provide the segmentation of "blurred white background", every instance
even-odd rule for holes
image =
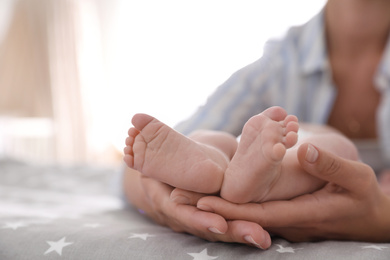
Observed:
[[[172,126],[189,116],[200,105],[204,102],[209,94],[235,71],[261,57],[264,44],[268,38],[281,37],[288,27],[304,23],[323,7],[325,0],[275,0],[271,1],[251,0],[141,0],[1,0],[0,5],[0,154],[43,162],[73,163],[78,162],[118,163],[126,134],[132,115],[139,112],[149,113]]]

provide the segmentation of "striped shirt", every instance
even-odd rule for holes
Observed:
[[[263,55],[260,59],[236,72],[210,96],[205,104],[198,109],[192,117],[178,124],[175,128],[183,134],[187,134],[197,129],[208,129],[225,131],[238,136],[241,132],[243,126],[249,118],[271,106],[280,106],[286,109],[288,113],[296,115],[300,121],[318,124],[326,124],[336,97],[337,91],[333,83],[326,48],[324,24],[324,10],[314,17],[304,25],[290,28],[283,39],[270,41],[266,44]],[[375,86],[381,94],[381,101],[377,116],[380,143],[384,162],[390,163],[390,38],[381,62],[374,79]]]

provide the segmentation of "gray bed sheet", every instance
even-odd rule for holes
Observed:
[[[102,168],[90,166],[63,166],[57,165],[43,166],[11,160],[0,159],[0,260],[33,259],[185,259],[328,259],[390,259],[390,244],[376,244],[372,243],[328,241],[312,243],[290,243],[284,239],[274,238],[272,247],[267,250],[262,250],[244,245],[213,242],[206,241],[188,234],[176,233],[165,227],[160,226],[150,221],[135,209],[125,205],[121,199],[112,192],[113,180],[118,174],[119,169]]]

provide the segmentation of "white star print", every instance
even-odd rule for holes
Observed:
[[[218,258],[219,257],[209,256],[207,252],[207,248],[205,249],[199,253],[186,253],[194,258],[192,259],[194,260],[210,260]]]
[[[21,227],[23,227],[27,226],[27,224],[22,222],[7,222],[2,228],[2,229],[6,229],[9,228],[15,230]]]
[[[63,237],[63,238],[59,240],[56,242],[50,241],[46,241],[50,246],[50,248],[43,254],[45,255],[53,251],[56,251],[61,257],[62,253],[62,249],[67,246],[71,244],[73,244],[73,242],[65,242],[66,237]]]
[[[388,248],[388,247],[377,245],[372,245],[368,246],[362,246],[362,249],[371,249],[382,250]]]
[[[304,248],[297,248],[287,247],[283,247],[283,246],[279,244],[274,244],[276,245],[280,248],[276,250],[277,252],[282,253],[295,253],[295,250],[299,250]]]
[[[150,237],[154,237],[155,236],[147,233],[139,234],[141,233],[131,233],[133,234],[129,237],[127,238],[141,238],[139,239],[145,240]]]

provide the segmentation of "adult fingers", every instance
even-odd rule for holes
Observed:
[[[310,223],[319,223],[325,220],[332,218],[332,213],[336,207],[339,215],[347,214],[337,205],[343,205],[340,200],[345,200],[346,198],[342,196],[333,197],[328,194],[326,190],[321,190],[312,194],[303,195],[294,199],[287,201],[272,201],[259,204],[257,203],[235,204],[218,197],[212,196],[201,198],[198,202],[198,208],[221,215],[227,219],[239,219],[257,223],[266,229],[277,227],[293,227],[306,226]]]
[[[259,224],[252,222],[241,220],[234,220],[226,222],[221,216],[213,213],[202,211],[190,205],[176,204],[176,208],[171,211],[181,215],[176,220],[181,221],[181,226],[186,226],[186,232],[199,236],[210,241],[217,241],[228,242],[243,243],[263,249],[269,248],[271,244],[271,239],[269,233],[262,228]]]
[[[228,231],[225,237],[229,237],[229,241],[226,242],[232,242],[245,243],[262,249],[266,249],[270,247],[272,242],[269,233],[262,228],[261,226],[256,223],[240,220],[233,220],[228,222]]]
[[[193,206],[189,205],[177,204],[170,201],[168,205],[171,205],[164,210],[166,214],[167,222],[168,226],[172,228],[173,230],[178,231],[190,233],[194,235],[200,236],[206,239],[211,241],[215,241],[220,240],[219,237],[223,235],[227,232],[228,228],[227,224],[225,219],[219,215],[213,213],[202,211]]]
[[[376,181],[375,174],[371,168],[367,165],[359,162],[345,159],[331,153],[323,150],[309,143],[305,143],[300,146],[298,150],[298,158],[299,162],[306,172],[323,180],[334,183],[349,191],[362,193],[362,188],[370,186],[372,181]]]
[[[142,184],[145,192],[153,208],[152,217],[158,222],[169,227],[178,232],[186,232],[211,240],[215,234],[222,234],[226,232],[227,228],[227,224],[225,219],[219,215],[208,212],[204,212],[191,205],[178,204],[170,199],[170,195],[173,189],[172,187],[156,180],[145,177],[142,180]]]
[[[278,216],[273,216],[278,212],[283,212],[282,223],[281,225],[287,225],[286,221],[289,221],[290,218],[286,216],[286,212],[290,212],[290,208],[289,204],[284,201],[276,202],[270,206],[275,205],[274,207],[268,208],[264,208],[265,203],[261,204],[254,203],[238,204],[232,203],[223,199],[219,197],[213,196],[208,196],[210,197],[205,197],[199,200],[197,207],[201,209],[206,211],[213,212],[222,216],[226,219],[238,219],[252,222],[260,224],[261,226],[265,228],[270,225],[268,223],[274,219],[274,217],[279,218]]]
[[[176,188],[171,192],[170,197],[170,199],[174,202],[180,204],[182,204],[196,206],[197,203],[199,199],[205,196],[206,195],[190,191],[177,188]]]

